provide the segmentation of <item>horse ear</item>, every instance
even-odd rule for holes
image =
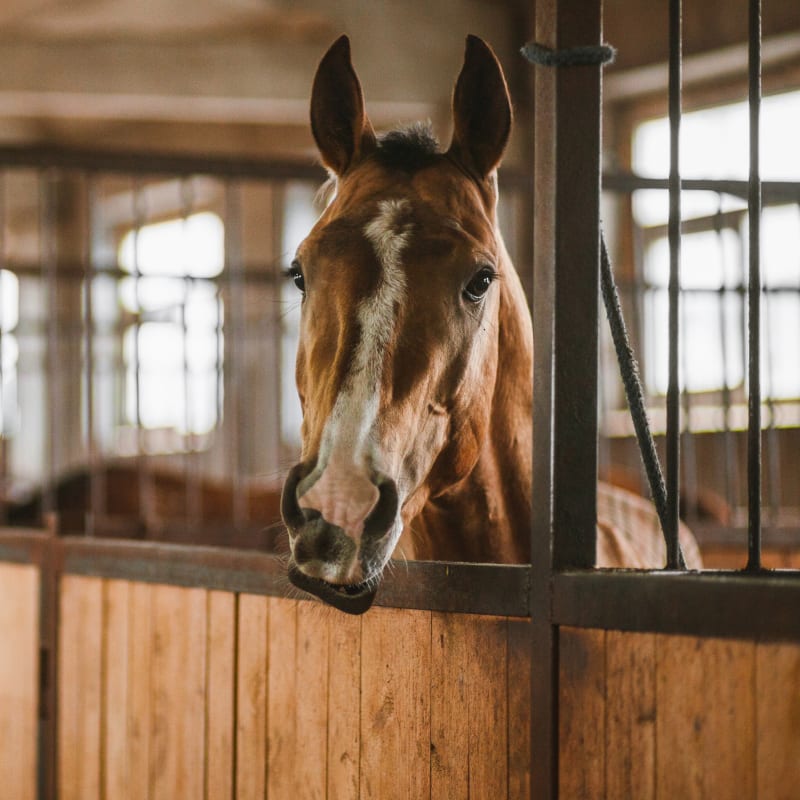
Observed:
[[[464,63],[454,89],[453,100],[454,133],[449,153],[480,178],[486,178],[499,164],[510,135],[512,116],[510,97],[501,66],[491,48],[479,38],[470,34],[467,38]]]
[[[349,38],[343,34],[329,49],[319,64],[313,83],[311,103],[311,128],[324,164],[339,176],[376,146],[376,138],[370,122],[365,113],[363,95],[360,83],[351,62]]]

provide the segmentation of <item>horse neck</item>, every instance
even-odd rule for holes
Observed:
[[[414,536],[416,558],[516,563],[529,561],[532,469],[532,366],[533,348],[531,320],[522,285],[501,242],[502,256],[505,260],[504,279],[500,282],[499,339],[498,366],[492,405],[490,429],[477,463],[471,474],[454,489],[426,505],[413,526],[422,535]]]

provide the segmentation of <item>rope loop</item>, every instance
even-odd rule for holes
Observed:
[[[612,63],[616,56],[616,49],[607,44],[575,47],[555,50],[535,42],[529,42],[522,47],[520,52],[529,61],[534,64],[551,67],[572,66],[600,66]]]

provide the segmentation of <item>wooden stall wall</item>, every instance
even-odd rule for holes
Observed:
[[[39,617],[40,573],[38,567],[30,564],[0,563],[0,796],[19,800],[33,800],[37,792],[37,733],[39,702]]]
[[[351,798],[526,798],[529,792],[530,622],[521,619],[374,607],[366,616],[353,619],[309,601],[69,575],[61,579],[59,652],[58,779],[61,800],[193,798],[290,798],[344,800]]]
[[[672,635],[563,628],[560,634],[560,796],[564,798],[682,798],[790,800],[797,797],[800,784],[800,645]]]

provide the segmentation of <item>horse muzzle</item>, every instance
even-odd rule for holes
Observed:
[[[313,471],[311,465],[300,463],[291,470],[285,482],[282,495],[281,512],[290,536],[291,558],[288,577],[293,584],[345,613],[362,614],[370,608],[376,596],[383,567],[389,557],[392,544],[389,535],[395,523],[399,503],[396,485],[391,479],[380,476],[376,482],[379,496],[377,502],[364,522],[363,533],[358,542],[339,527],[325,520],[318,510],[299,506],[298,487]]]

